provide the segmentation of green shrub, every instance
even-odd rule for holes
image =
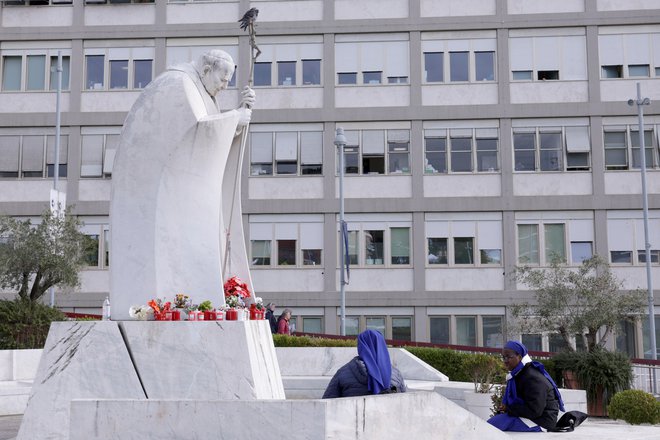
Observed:
[[[614,395],[608,408],[609,417],[613,419],[621,419],[633,425],[644,423],[656,424],[660,423],[660,402],[656,401],[653,395],[640,390],[625,390]]]
[[[493,356],[485,354],[473,354],[466,358],[464,362],[465,367],[474,385],[475,392],[484,393],[488,393],[499,376],[501,382],[504,367],[503,363]]]
[[[0,349],[26,349],[43,348],[52,321],[61,321],[66,320],[66,316],[59,310],[43,304],[26,299],[18,298],[14,300],[0,300]]]
[[[472,379],[465,367],[465,362],[470,356],[470,354],[451,350],[428,347],[405,347],[405,349],[447,376],[452,381],[472,382]]]
[[[629,389],[633,379],[632,366],[629,358],[624,354],[620,352],[610,352],[598,346],[593,351],[585,353],[580,353],[581,356],[576,365],[574,370],[581,387],[586,390],[587,396],[589,402],[597,402],[597,396],[602,390],[602,408],[605,412],[611,398],[617,393]]]
[[[273,334],[274,345],[277,347],[356,347],[357,345],[356,339],[334,339],[305,336],[294,336],[279,334]]]
[[[493,378],[493,383],[504,383],[506,372],[502,363],[495,357],[490,355],[465,353],[448,349],[435,348],[431,347],[403,347],[412,354],[447,376],[451,381],[474,382],[468,371],[467,366],[471,359],[478,357],[485,356],[496,361],[497,366],[497,371]],[[334,339],[305,336],[294,336],[275,334],[273,337],[275,347],[356,347],[357,343],[356,339]]]

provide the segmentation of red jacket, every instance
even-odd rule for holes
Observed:
[[[285,318],[281,318],[278,320],[277,329],[277,333],[280,334],[290,334],[289,323]]]

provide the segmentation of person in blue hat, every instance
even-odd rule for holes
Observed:
[[[357,347],[358,355],[338,370],[333,377],[325,390],[323,398],[332,398],[358,396],[374,394],[383,394],[395,392],[407,392],[407,387],[399,370],[391,365],[390,357],[384,337],[378,332],[370,329],[359,334],[357,340]]]
[[[541,363],[534,361],[529,357],[527,348],[521,343],[516,341],[508,341],[502,351],[503,362],[509,371],[507,375],[506,389],[503,396],[501,412],[488,420],[489,423],[503,431],[538,432],[555,429],[559,412],[564,410],[562,398],[556,385]]]

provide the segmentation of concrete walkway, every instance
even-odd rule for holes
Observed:
[[[560,440],[564,439],[571,440],[656,440],[660,439],[660,426],[639,425],[633,426],[621,421],[615,421],[607,419],[595,418],[590,418],[586,422],[571,433],[510,433],[512,440],[541,440],[545,439],[556,440]],[[0,416],[0,440],[8,440],[13,439],[17,436],[22,416],[18,415],[16,416]]]
[[[13,415],[9,416],[0,416],[0,440],[6,440],[15,438],[17,436],[22,418],[22,415]]]
[[[572,432],[568,433],[510,433],[512,440],[530,440],[553,439],[560,440],[562,439],[575,440],[660,440],[660,425],[630,425],[625,422],[618,420],[612,420],[604,418],[590,418]]]

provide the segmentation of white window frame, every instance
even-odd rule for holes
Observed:
[[[335,35],[335,87],[376,86],[386,86],[401,85],[408,86],[410,73],[409,64],[410,47],[408,34],[402,33],[392,33],[387,35],[381,34],[353,34]],[[381,72],[379,83],[364,83],[364,73]],[[339,78],[340,74],[357,74],[355,83],[339,84]]]
[[[250,153],[250,178],[279,177],[317,177],[323,175],[323,130],[321,126],[317,125],[310,126],[296,125],[283,125],[277,126],[273,124],[265,124],[261,126],[255,124],[251,126],[249,151]],[[278,162],[287,163],[292,162],[290,154],[285,158],[290,160],[282,160],[278,161],[278,153],[280,158],[282,158],[285,150],[278,150],[278,135],[282,135],[279,140],[283,142],[285,137],[284,133],[295,133],[296,139],[296,149],[295,151],[296,173],[278,173]],[[271,139],[271,162],[265,161],[254,162],[255,155],[252,147],[252,139],[254,134],[265,137],[270,133]],[[310,133],[320,134],[320,150],[313,152],[311,160],[309,152],[303,150],[303,138]],[[320,173],[305,173],[305,166],[320,168]],[[320,152],[320,158],[314,159],[318,154]],[[267,171],[270,165],[270,173]],[[267,170],[262,173],[263,169]]]
[[[636,32],[634,28],[629,28],[630,32],[625,32],[618,27],[614,29],[600,28],[598,39],[599,52],[600,80],[604,81],[660,77],[660,32],[646,32],[642,33]],[[649,75],[630,75],[631,67],[647,66]],[[616,77],[608,77],[604,75],[604,68],[616,68],[620,75]]]
[[[62,82],[62,90],[68,92],[70,89],[71,48],[53,49],[4,49],[0,44],[0,61],[2,64],[2,74],[1,76],[4,83],[5,57],[21,57],[20,86],[18,90],[8,90],[2,89],[2,93],[31,93],[56,92],[58,83],[52,84],[50,80],[58,78],[56,75],[51,75],[51,62],[52,58],[57,59],[58,51],[61,51],[63,62],[63,80],[66,76],[65,71],[66,65],[64,61],[65,57],[69,59],[68,74],[69,79],[68,83]],[[44,87],[41,89],[34,89],[28,90],[28,64],[27,60],[29,56],[45,56],[45,63],[43,75],[44,81]]]
[[[634,144],[639,144],[639,137],[638,124],[634,124],[618,125],[603,125],[603,147],[605,150],[605,138],[608,133],[624,133],[624,138],[626,157],[626,164],[618,166],[608,166],[606,158],[604,164],[605,168],[605,172],[628,170],[639,170],[640,166],[633,166],[633,153],[634,149],[640,146],[634,147]],[[660,125],[653,125],[647,124],[643,127],[645,132],[651,131],[651,146],[645,141],[645,149],[650,151],[652,155],[652,163],[646,163],[646,169],[660,169],[660,140],[658,136],[660,135]]]
[[[579,125],[528,126],[519,125],[512,128],[512,145],[513,152],[512,156],[514,173],[554,173],[580,171],[591,171],[591,150],[590,143],[589,126]],[[561,169],[557,170],[541,170],[541,135],[544,133],[560,133],[561,139],[561,158],[562,162]],[[534,170],[516,170],[516,161],[515,134],[534,134]],[[569,166],[569,154],[588,154],[587,166]],[[583,143],[585,135],[586,133],[586,144]]]
[[[259,48],[262,52],[258,59],[258,63],[270,63],[271,67],[271,76],[269,84],[259,85],[255,85],[256,88],[275,88],[282,89],[294,87],[302,87],[306,88],[315,87],[323,87],[323,37],[319,35],[311,35],[304,38],[284,37],[264,37],[262,42],[260,38]],[[304,84],[303,77],[303,60],[320,60],[319,84]],[[290,62],[295,63],[295,80],[289,84],[279,84],[279,69],[280,63],[288,63]]]
[[[408,176],[412,174],[410,130],[409,128],[387,128],[380,127],[376,128],[363,128],[361,129],[347,128],[345,132],[349,141],[345,148],[346,154],[357,154],[358,162],[358,173],[349,173],[345,171],[345,176],[370,175],[376,175],[380,176],[389,175],[403,175]],[[372,132],[379,131],[383,132],[383,173],[372,172],[364,174],[363,162],[365,157],[376,157],[380,155],[376,154],[365,154],[363,140],[364,132]],[[400,132],[403,131],[408,131],[407,156],[408,168],[406,171],[404,166],[401,171],[389,171],[392,165],[392,156],[402,154],[403,151],[390,151],[391,132]],[[336,157],[336,176],[339,176],[340,157],[339,159],[340,150],[337,148]],[[351,149],[355,150],[357,147],[357,153],[349,153]],[[357,145],[350,140],[357,138]]]
[[[497,83],[497,40],[494,35],[491,38],[490,32],[470,33],[466,33],[465,38],[456,38],[455,33],[433,32],[422,33],[421,56],[422,67],[421,72],[422,77],[421,80],[424,85],[450,84],[483,83]],[[451,54],[456,52],[467,52],[468,56],[468,64],[467,81],[451,81]],[[443,81],[427,81],[425,61],[425,53],[442,53],[442,64],[443,70],[442,75]],[[483,52],[493,53],[493,79],[485,80],[476,78],[476,53],[485,53]]]
[[[83,92],[91,92],[106,91],[117,92],[139,90],[143,90],[148,84],[141,88],[133,88],[135,79],[135,61],[148,60],[152,62],[151,82],[155,77],[155,49],[152,45],[143,47],[123,47],[101,48],[87,47],[84,49],[83,64],[84,75]],[[88,80],[88,56],[103,56],[103,83],[101,87],[89,87]],[[110,83],[111,77],[110,66],[112,61],[123,61],[127,61],[127,88],[112,88]]]
[[[437,216],[429,214],[425,220],[425,265],[426,269],[460,268],[471,267],[478,268],[503,267],[503,252],[502,219],[487,213],[481,216],[475,217],[456,215],[445,216],[441,215]],[[455,238],[473,238],[473,264],[459,264],[455,262]],[[447,239],[447,263],[429,263],[428,255],[430,254],[429,241],[433,238]],[[500,250],[500,264],[482,263],[481,258],[481,250]]]
[[[564,81],[587,81],[586,33],[584,28],[550,28],[546,29],[520,29],[510,31],[508,40],[510,56],[510,79],[512,83],[525,82]],[[553,72],[557,71],[557,78],[550,78],[542,79],[540,72]],[[530,72],[531,78],[516,77],[518,72]],[[579,56],[583,59],[583,65],[577,65],[574,59]]]
[[[302,216],[276,215],[256,215],[249,218],[249,249],[248,249],[250,265],[252,269],[323,269],[325,265],[324,256],[323,229],[325,224],[318,215]],[[278,265],[278,240],[295,240],[295,255],[296,261],[295,265]],[[270,265],[253,265],[252,245],[253,241],[261,241],[270,242]],[[321,261],[319,265],[305,264],[304,255],[304,250],[321,250]]]

